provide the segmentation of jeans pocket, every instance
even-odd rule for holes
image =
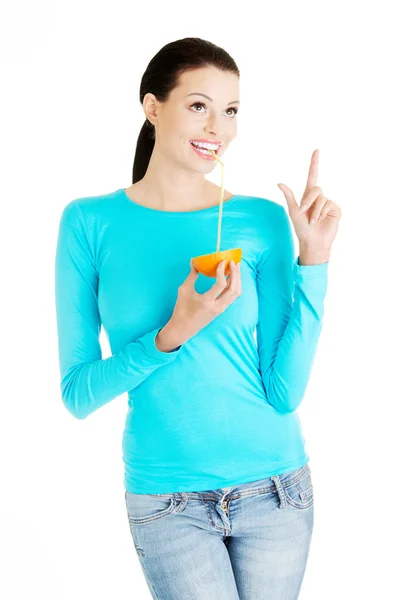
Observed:
[[[282,485],[285,491],[286,497],[289,504],[296,508],[301,509],[309,508],[314,503],[313,486],[310,469],[307,464],[304,468],[298,469],[299,476],[290,477],[287,481],[283,480]]]
[[[125,499],[128,517],[130,524],[136,525],[149,523],[161,519],[174,511],[176,505],[176,501],[174,495],[166,495],[162,496],[150,494],[133,494],[125,490]]]

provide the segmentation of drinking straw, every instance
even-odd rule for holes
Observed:
[[[224,164],[212,149],[208,149],[209,151],[220,164],[221,164],[222,168],[221,184],[220,191],[219,213],[218,220],[218,224],[217,243],[216,252],[220,251],[221,234],[222,218],[223,203],[224,187]]]

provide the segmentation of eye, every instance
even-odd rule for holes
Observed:
[[[201,106],[205,108],[206,107],[204,103],[202,102],[196,102],[189,107],[191,108],[195,106]],[[232,118],[238,113],[238,109],[235,107],[230,107],[226,110],[229,111],[229,110],[233,111],[234,114]],[[195,112],[201,112],[196,110],[195,110]]]

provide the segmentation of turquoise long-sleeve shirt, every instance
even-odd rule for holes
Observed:
[[[74,199],[64,207],[60,220],[55,261],[55,294],[62,401],[73,416],[82,419],[127,392],[127,412],[122,442],[125,489],[132,493],[166,493],[207,490],[249,482],[295,469],[310,461],[296,410],[304,397],[322,327],[329,264],[301,265],[295,255],[290,219],[282,205],[268,199],[236,194],[224,203],[220,249],[242,247],[241,272],[242,294],[203,329],[172,352],[162,352],[155,346],[155,337],[172,315],[179,287],[189,274],[191,257],[216,252],[218,205],[194,211],[163,211],[145,207],[131,200],[123,188],[107,194]],[[216,280],[199,274],[194,289],[203,294]],[[113,355],[103,359],[99,338],[102,325]]]

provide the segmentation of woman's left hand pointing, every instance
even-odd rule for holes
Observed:
[[[322,189],[316,185],[318,173],[319,150],[314,150],[311,161],[306,187],[299,206],[296,201],[292,190],[284,184],[277,184],[284,194],[288,205],[288,211],[300,243],[305,245],[310,248],[326,249],[330,250],[332,244],[336,236],[342,212],[339,206],[332,201],[323,196]]]

